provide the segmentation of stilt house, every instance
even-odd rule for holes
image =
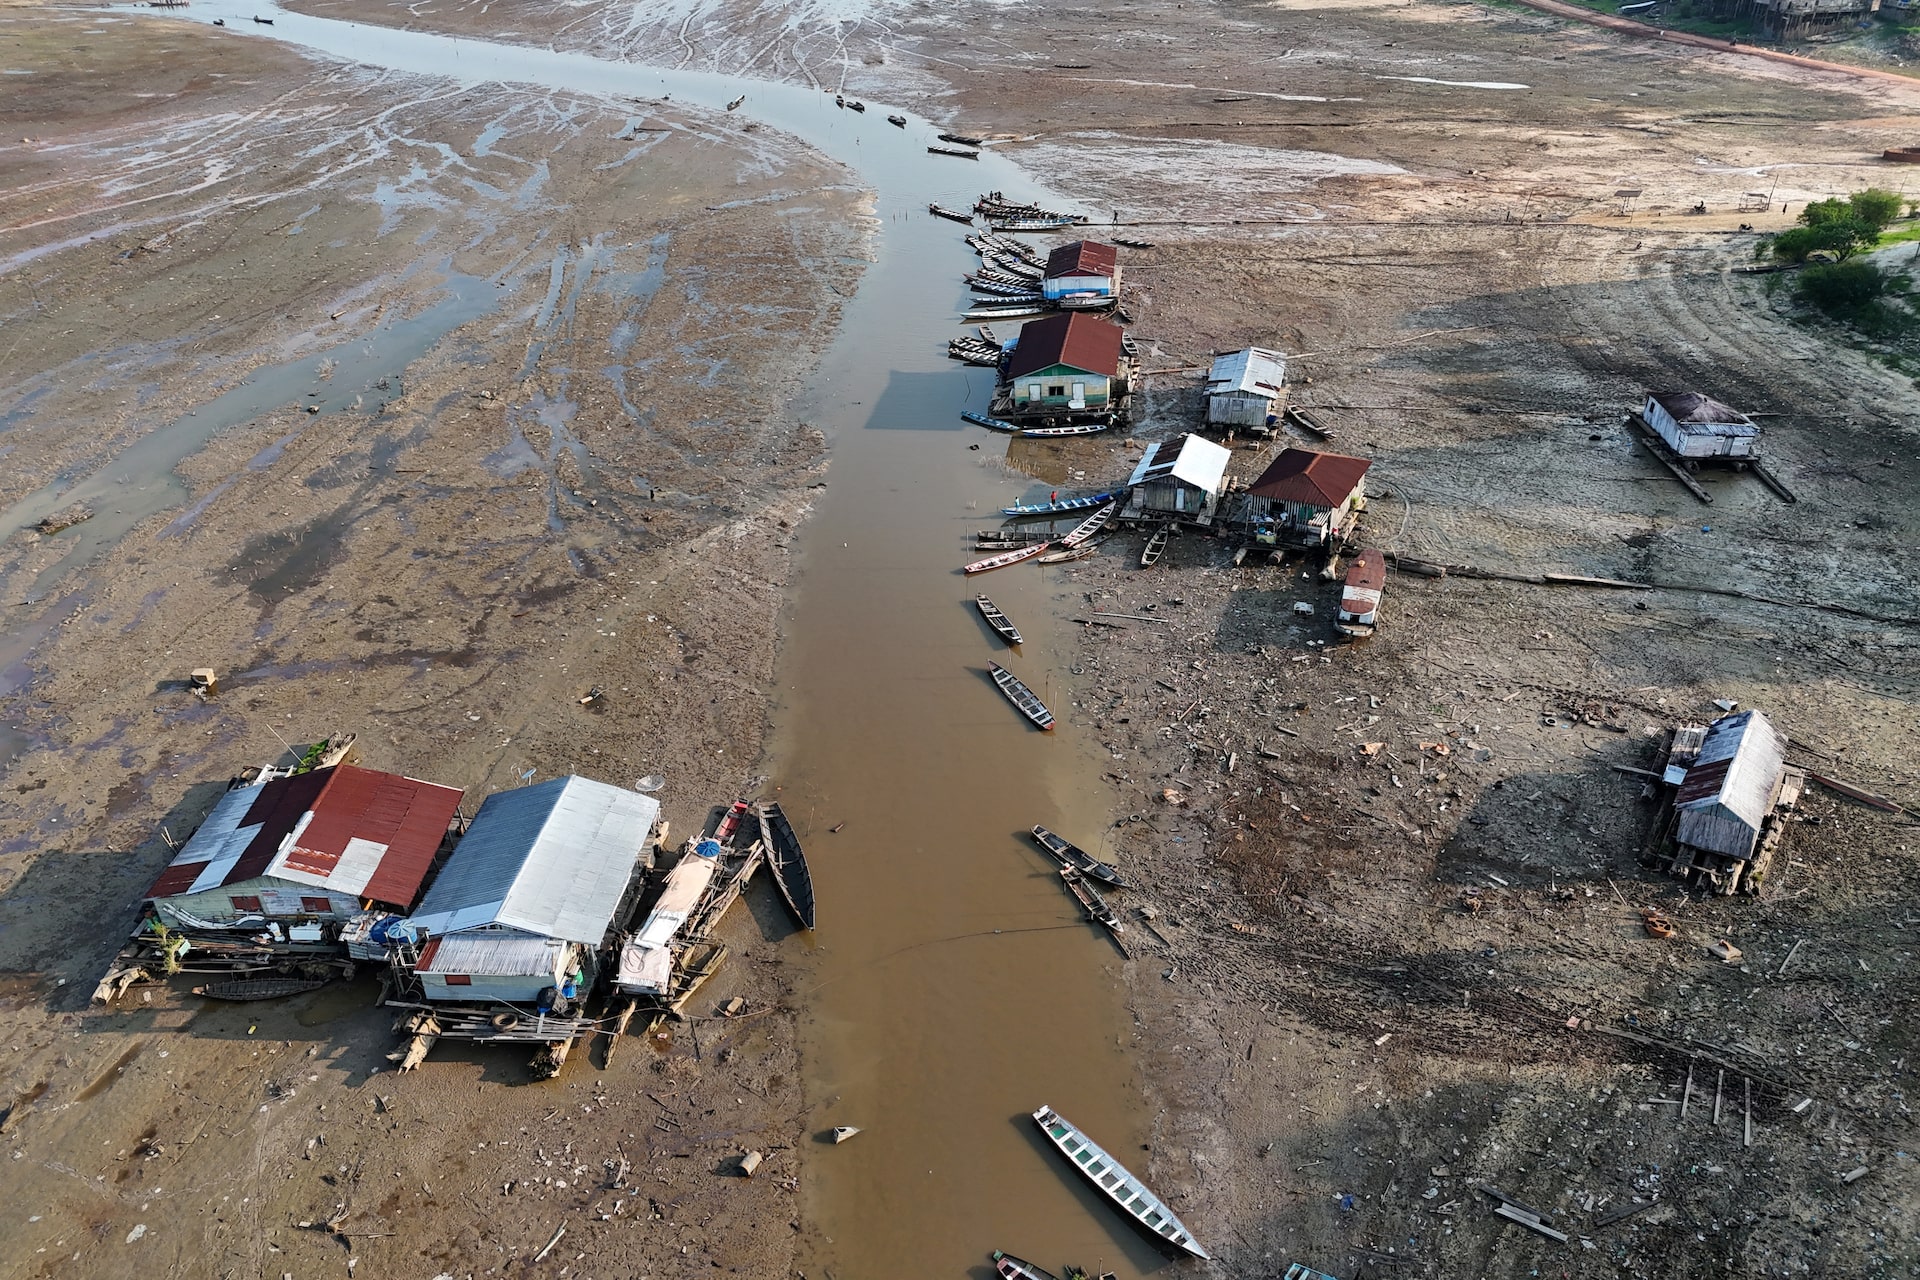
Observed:
[[[1061,313],[1024,323],[1008,361],[1005,378],[1009,401],[1004,411],[1018,416],[1089,413],[1109,410],[1116,399],[1127,391],[1127,362],[1122,348],[1123,330],[1118,326],[1085,314]]]
[[[1805,781],[1804,771],[1785,764],[1785,743],[1760,711],[1745,711],[1718,719],[1708,726],[1683,726],[1677,731],[1664,776],[1675,781],[1672,868],[1674,874],[1708,883],[1717,893],[1759,892],[1781,830],[1777,818],[1796,804]]]
[[[1150,445],[1128,480],[1129,494],[1120,514],[1124,520],[1169,521],[1203,525],[1212,523],[1225,485],[1225,473],[1232,454],[1225,447],[1196,435],[1190,434]]]
[[[1285,358],[1280,352],[1259,348],[1248,348],[1218,356],[1213,362],[1208,376],[1206,422],[1211,427],[1272,428],[1283,405],[1285,393]]]
[[[144,895],[160,921],[175,929],[247,929],[302,941],[334,941],[326,932],[374,908],[409,911],[443,847],[464,795],[462,790],[346,764],[229,789]]]
[[[1712,460],[1722,459],[1737,460],[1754,458],[1758,454],[1760,429],[1747,415],[1701,393],[1686,391],[1649,393],[1645,402],[1642,416],[1669,448],[1683,459]]]
[[[493,794],[486,801],[418,908],[397,932],[404,933],[418,950],[408,967],[421,995],[429,1002],[503,1002],[532,1005],[549,989],[584,991],[592,985],[599,950],[628,891],[660,810],[656,799],[577,775]]]
[[[1253,540],[1262,545],[1312,547],[1345,541],[1365,504],[1364,479],[1372,461],[1355,457],[1292,448],[1284,449],[1248,489],[1235,518],[1246,525]]]

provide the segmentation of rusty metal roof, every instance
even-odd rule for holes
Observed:
[[[404,907],[412,903],[462,799],[463,791],[389,773],[343,765],[278,779],[228,792],[147,892],[147,899],[194,893],[264,875]]]
[[[1371,465],[1371,460],[1342,455],[1290,448],[1284,450],[1249,488],[1249,494],[1271,500],[1333,509],[1343,503],[1359,484]]]
[[[1115,247],[1101,242],[1082,240],[1063,245],[1050,251],[1045,270],[1045,278],[1049,279],[1068,276],[1096,276],[1111,277],[1115,273],[1117,265],[1117,251]]]
[[[1099,376],[1113,377],[1118,371],[1121,359],[1123,330],[1118,326],[1082,313],[1068,311],[1024,323],[1008,364],[1007,377],[1016,378],[1056,365],[1063,365]]]

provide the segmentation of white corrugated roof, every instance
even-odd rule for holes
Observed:
[[[408,924],[414,929],[441,935],[487,925],[504,925],[552,938],[599,944],[630,879],[642,847],[658,815],[659,802],[647,796],[574,775],[489,796]]]
[[[1151,446],[1129,479],[1129,487],[1171,476],[1213,494],[1219,491],[1231,454],[1228,449],[1197,436],[1187,435],[1176,441],[1158,442]]]
[[[1785,745],[1762,712],[1745,711],[1713,721],[1676,794],[1677,837],[1684,843],[1745,857],[1772,805],[1785,765]]]
[[[517,934],[482,932],[441,938],[432,950],[431,959],[417,969],[421,973],[520,976],[554,973],[568,944],[554,939]]]
[[[1285,356],[1275,351],[1254,347],[1219,356],[1213,362],[1208,377],[1208,394],[1259,394],[1271,397],[1283,389],[1285,378]]]

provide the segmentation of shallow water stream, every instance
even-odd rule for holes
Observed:
[[[877,192],[875,260],[845,311],[843,328],[798,411],[833,439],[832,471],[801,537],[798,590],[787,613],[768,769],[810,853],[821,902],[818,940],[789,943],[808,975],[799,984],[811,1110],[805,1175],[806,1273],[850,1280],[906,1273],[982,1275],[996,1246],[1057,1270],[1068,1261],[1133,1277],[1169,1262],[1076,1177],[1042,1140],[1027,1113],[1049,1103],[1142,1173],[1144,1116],[1116,947],[1090,927],[1024,831],[1038,821],[1094,848],[1106,827],[1102,753],[1061,689],[1073,641],[1060,571],[1022,564],[970,583],[956,569],[973,556],[967,534],[998,523],[996,509],[1040,489],[1007,466],[1005,441],[959,421],[961,408],[984,408],[991,375],[951,364],[944,353],[972,257],[956,224],[927,216],[928,200],[965,208],[984,188],[1038,194],[1013,166],[989,153],[976,163],[927,154],[937,127],[916,118],[896,130],[883,103],[854,114],[814,90],[308,17],[238,0],[205,0],[176,20],[226,19],[235,35],[289,42],[322,55],[413,73],[719,107],[744,91],[739,114],[795,136],[851,168]],[[988,661],[1007,664],[1049,702],[1062,722],[1054,734],[1034,732],[988,681]],[[982,625],[970,601],[986,590],[1027,636],[1014,656]],[[865,1130],[846,1146],[811,1145],[833,1123]]]

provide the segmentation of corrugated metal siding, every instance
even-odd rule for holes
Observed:
[[[483,975],[554,975],[569,949],[569,944],[552,939],[516,934],[471,933],[437,939],[429,955],[424,954],[416,971],[420,973]]]
[[[660,806],[649,797],[575,775],[489,796],[410,921],[415,928],[443,935],[492,923],[560,939],[598,945],[626,888]]]
[[[1748,857],[1776,797],[1785,765],[1785,745],[1766,718],[1759,711],[1746,711],[1721,718],[1709,726],[1698,753],[1676,793],[1676,837],[1682,843],[1739,858]]]

